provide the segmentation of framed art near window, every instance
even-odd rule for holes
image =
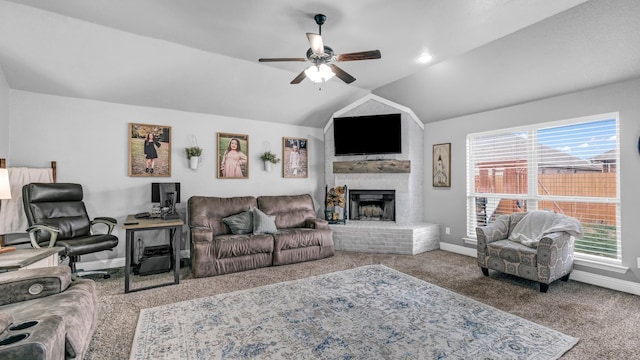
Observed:
[[[446,143],[442,144],[433,144],[433,187],[451,187],[451,171],[450,173],[451,159],[450,155],[451,153],[451,143]]]
[[[217,133],[217,147],[218,151],[217,160],[217,178],[224,178],[247,179],[249,176],[249,164],[248,160],[249,144],[248,135],[242,134]]]
[[[130,123],[129,130],[129,176],[171,176],[171,127],[162,125]]]
[[[308,140],[303,138],[293,138],[283,137],[283,178],[308,178]]]

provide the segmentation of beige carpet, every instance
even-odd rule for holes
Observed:
[[[580,342],[565,355],[562,359],[625,359],[640,358],[640,344],[638,328],[640,321],[640,297],[593,286],[573,281],[552,283],[547,294],[540,293],[536,283],[511,276],[492,272],[490,277],[484,277],[473,258],[438,250],[412,256],[340,252],[334,257],[322,260],[284,266],[265,268],[239,273],[200,279],[193,279],[188,269],[183,269],[180,284],[127,294],[123,293],[124,283],[121,271],[116,271],[110,280],[96,279],[99,299],[99,324],[90,346],[86,359],[128,359],[140,309],[243,289],[347,269],[369,264],[381,264],[445,288],[574,337],[580,338]],[[135,278],[141,282],[134,286],[170,281],[170,274]]]

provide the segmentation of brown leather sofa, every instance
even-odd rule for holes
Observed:
[[[12,271],[0,274],[0,359],[23,359],[46,360],[83,359],[89,347],[90,342],[97,326],[98,304],[94,280],[86,279],[72,278],[70,267],[66,266],[50,267]]]
[[[311,196],[307,194],[301,195],[263,196],[255,197],[251,196],[226,198],[216,197],[192,196],[188,202],[188,212],[190,232],[191,266],[194,278],[230,273],[275,265],[284,265],[329,257],[335,254],[332,232],[326,220],[317,218]],[[231,221],[232,217],[252,217],[250,229],[237,229]],[[271,228],[262,224],[255,224],[257,220],[272,221]]]

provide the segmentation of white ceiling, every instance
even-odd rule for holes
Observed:
[[[424,123],[551,96],[640,76],[640,0],[402,0],[320,1],[298,0],[267,1],[155,0],[0,0],[0,65],[11,88],[49,94],[309,126],[323,127],[333,113],[371,92],[412,109]],[[383,59],[338,63],[340,67],[358,79],[349,86],[334,78],[320,87],[307,79],[297,86],[288,83],[308,65],[300,62],[258,63],[260,57],[304,57],[309,46],[305,33],[319,30],[312,17],[318,12],[328,16],[322,31],[323,41],[337,53],[380,49]],[[415,60],[426,49],[435,57],[428,65],[417,64]]]

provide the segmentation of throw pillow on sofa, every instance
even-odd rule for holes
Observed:
[[[268,215],[263,212],[257,208],[253,208],[253,234],[272,234],[278,232],[275,224],[275,215]]]
[[[247,234],[252,232],[254,228],[253,224],[254,222],[253,217],[253,212],[250,210],[244,212],[227,217],[222,219],[225,224],[229,227],[232,233],[236,235],[243,234]]]

